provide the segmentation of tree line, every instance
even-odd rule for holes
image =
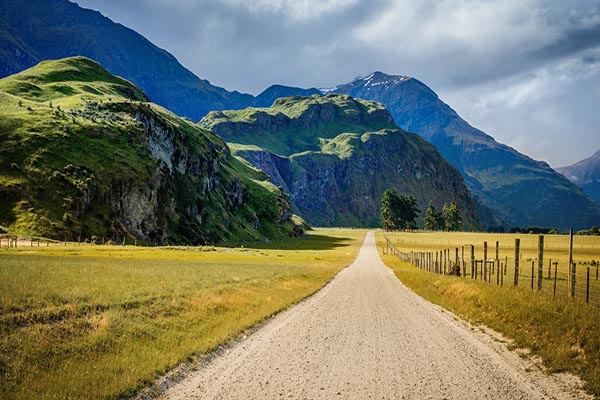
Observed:
[[[399,195],[394,189],[386,189],[382,195],[381,206],[381,216],[383,229],[387,230],[410,229],[415,229],[417,225],[415,221],[421,211],[417,206],[416,199],[412,196]],[[445,204],[439,212],[434,206],[431,200],[425,214],[425,224],[424,228],[428,230],[441,230],[456,231],[461,229],[463,225],[463,221],[456,203]]]

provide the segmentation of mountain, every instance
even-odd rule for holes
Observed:
[[[600,205],[600,150],[588,158],[567,167],[557,168],[557,171],[562,174],[574,183],[582,188],[584,192],[594,199]]]
[[[323,226],[381,226],[380,211],[382,192],[388,188],[394,188],[401,194],[416,196],[419,207],[424,210],[431,199],[438,208],[453,200],[459,205],[466,228],[472,229],[480,226],[475,205],[459,173],[444,160],[433,146],[418,136],[398,129],[388,111],[378,103],[356,99],[343,95],[313,96],[307,97],[291,97],[278,99],[270,108],[251,108],[243,110],[211,112],[201,120],[200,125],[217,133],[228,142],[234,154],[242,157],[271,176],[272,181],[289,193],[294,210],[312,224]]]
[[[556,227],[562,230],[569,228],[587,228],[600,222],[600,208],[575,185],[556,172],[545,163],[533,160],[510,147],[497,142],[490,136],[470,125],[438,97],[436,93],[417,79],[375,72],[366,77],[329,89],[323,92],[348,94],[353,97],[380,102],[389,110],[396,124],[402,129],[416,133],[435,145],[442,156],[461,172],[467,185],[480,205],[480,213],[486,225],[526,226],[537,225]]]
[[[114,22],[95,11],[84,9],[67,0],[0,0],[0,78],[22,71],[45,59],[57,59],[81,55],[99,62],[113,74],[124,77],[142,89],[152,101],[167,108],[176,114],[198,120],[211,110],[221,109],[244,108],[255,100],[251,95],[228,91],[199,78],[180,64],[170,53],[156,46],[134,31]]]
[[[300,96],[307,97],[316,94],[322,94],[319,90],[315,88],[305,89],[294,87],[279,85],[272,85],[257,96],[254,99],[248,106],[262,108],[268,108],[279,98],[295,96]]]
[[[288,236],[295,232],[289,201],[279,188],[266,180],[266,175],[233,157],[225,143],[216,135],[148,101],[146,95],[131,83],[110,73],[92,60],[82,56],[54,61],[45,61],[25,71],[0,80],[0,225],[11,232],[63,239],[105,237],[120,241],[124,237],[160,242],[195,243]]]

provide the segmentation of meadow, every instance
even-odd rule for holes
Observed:
[[[264,244],[256,248],[240,247],[160,248],[102,245],[79,245],[6,248],[0,249],[0,385],[0,398],[21,399],[79,398],[94,399],[126,398],[154,382],[157,377],[183,362],[195,361],[265,319],[297,302],[318,290],[357,255],[365,230],[313,230],[310,239]]]
[[[474,246],[475,260],[484,260],[484,242],[487,242],[487,259],[491,260],[496,258],[496,242],[498,245],[498,261],[503,273],[499,277],[492,262],[487,268],[492,272],[487,277],[491,284],[513,285],[515,273],[515,239],[520,238],[520,260],[518,286],[530,290],[533,276],[534,288],[537,292],[538,264],[538,234],[496,234],[461,232],[418,232],[395,232],[386,234],[395,248],[403,252],[437,252],[449,249],[450,257],[454,261],[457,247],[460,263],[464,262],[466,275],[471,278],[471,246]],[[575,300],[586,302],[587,282],[587,274],[589,268],[589,302],[600,304],[600,236],[573,235],[573,261],[576,265],[575,274]],[[568,260],[569,256],[569,235],[544,235],[543,271],[542,278],[542,293],[559,297],[570,297]],[[477,279],[483,279],[483,264],[479,263]],[[553,287],[556,279],[556,293]]]
[[[451,248],[451,257],[455,258],[455,249],[459,247],[459,258],[462,257],[462,246],[465,246],[466,271],[470,274],[470,244],[476,245],[475,259],[483,259],[483,242],[488,241],[488,258],[495,258],[495,243],[499,241],[499,259],[508,263],[503,286],[497,285],[495,274],[488,282],[468,276],[459,277],[428,272],[401,260],[393,254],[385,254],[386,242],[382,232],[377,232],[377,245],[384,261],[404,284],[420,295],[468,320],[473,323],[486,325],[501,333],[510,340],[510,347],[528,349],[535,355],[541,357],[549,372],[567,371],[578,375],[583,379],[586,390],[600,398],[600,305],[597,301],[586,304],[581,295],[582,287],[578,284],[578,296],[572,298],[567,294],[568,235],[546,235],[544,259],[558,261],[558,277],[563,281],[557,294],[553,296],[554,265],[551,270],[552,278],[547,280],[547,264],[544,269],[543,291],[537,291],[537,282],[531,291],[531,260],[535,263],[534,273],[537,273],[537,258],[538,235],[523,235],[473,233],[423,232],[402,232],[386,234],[400,251],[438,251]],[[577,280],[585,282],[584,274],[593,261],[600,260],[600,238],[594,237],[574,236],[573,260],[578,263]],[[521,238],[522,270],[518,287],[513,287],[514,241],[516,237]],[[596,285],[594,291],[596,297],[599,292],[595,278],[594,266],[591,282]]]

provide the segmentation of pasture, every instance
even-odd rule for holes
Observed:
[[[554,265],[551,270],[552,277],[547,279],[547,264],[544,269],[543,290],[537,291],[537,284],[531,289],[531,264],[537,258],[538,235],[523,235],[473,233],[415,232],[386,233],[396,248],[403,252],[417,251],[432,252],[451,249],[451,258],[455,259],[455,249],[459,247],[459,260],[462,256],[462,246],[465,246],[465,259],[467,275],[459,277],[429,272],[402,261],[391,253],[385,254],[386,242],[382,232],[377,232],[378,248],[385,263],[392,268],[399,279],[418,294],[476,324],[484,324],[501,333],[510,340],[510,347],[525,348],[541,358],[549,372],[567,371],[577,374],[584,380],[586,389],[600,398],[600,306],[597,300],[599,292],[595,279],[595,266],[591,275],[595,300],[586,305],[581,293],[585,291],[585,274],[592,261],[600,260],[600,238],[575,236],[573,261],[577,263],[577,280],[584,283],[577,285],[577,295],[572,299],[567,291],[568,235],[545,235],[544,259],[558,261],[559,290],[553,295]],[[503,286],[496,283],[497,275],[491,275],[487,281],[470,276],[470,252],[466,249],[471,244],[476,246],[475,259],[483,259],[483,241],[488,241],[488,258],[495,258],[495,243],[499,241],[499,259],[507,263]],[[517,236],[521,239],[522,269],[518,287],[513,286],[514,240]],[[537,263],[533,272],[537,274]]]
[[[104,245],[28,246],[0,250],[0,399],[54,399],[58,398],[103,399],[128,397],[180,363],[198,358],[239,335],[262,320],[314,293],[354,259],[366,231],[330,229],[311,231],[311,240],[298,240],[281,243],[262,244],[259,248],[226,247],[178,248],[155,248]]]

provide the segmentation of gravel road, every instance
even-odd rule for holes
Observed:
[[[369,232],[355,262],[339,273],[333,281],[309,299],[275,317],[261,328],[167,390],[161,398],[170,399],[460,399],[577,399],[588,398],[568,385],[573,379],[559,379],[545,375],[530,362],[507,350],[505,345],[444,310],[422,299],[400,283],[391,270],[384,265],[376,251],[374,234]]]

